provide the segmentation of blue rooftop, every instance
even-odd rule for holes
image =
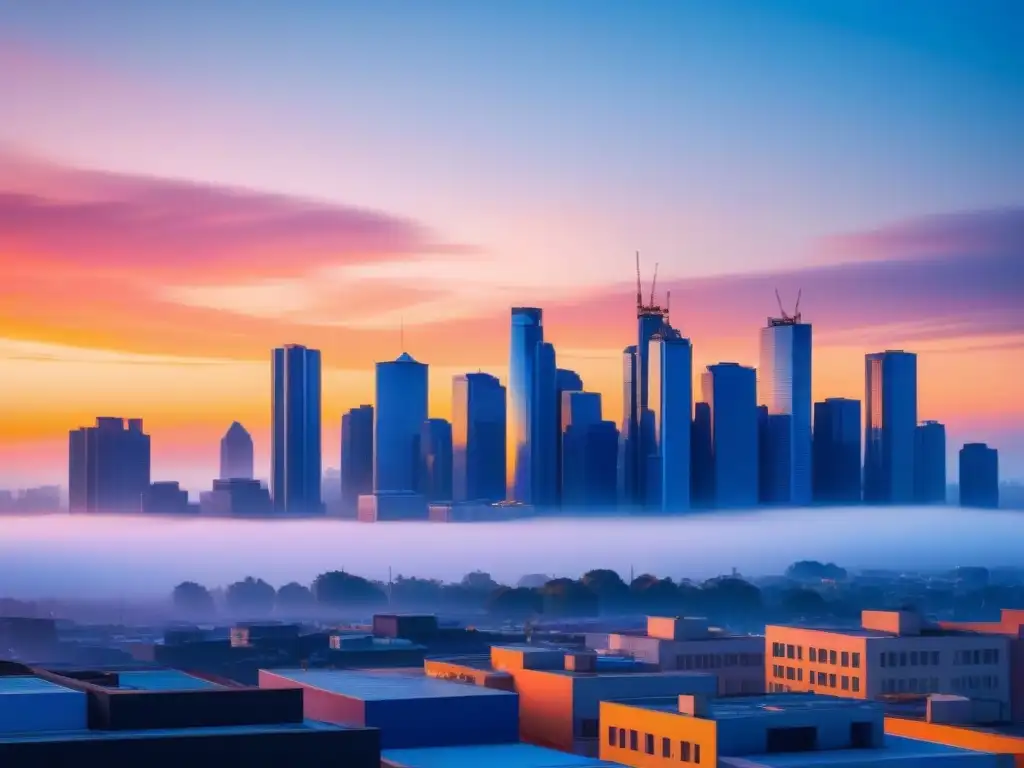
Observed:
[[[580,756],[523,743],[508,744],[385,750],[381,752],[382,764],[388,768],[476,768],[483,766],[494,768],[608,768],[620,766],[618,764]]]
[[[935,761],[950,768],[993,768],[999,764],[994,754],[963,749],[929,742],[886,735],[884,748],[870,749],[820,750],[810,752],[748,755],[740,757],[728,757],[719,755],[719,765],[723,768],[817,768],[822,765],[831,768],[871,768],[880,764],[892,764],[895,768],[907,760],[907,765],[930,765]]]
[[[273,669],[265,672],[292,681],[297,684],[366,701],[380,701],[402,699],[442,698],[477,696],[494,696],[513,697],[518,694],[468,684],[448,681],[427,677],[421,668],[410,669],[380,670]]]
[[[213,689],[223,687],[177,670],[169,669],[157,669],[155,670],[127,671],[117,672],[119,683],[118,689],[127,690],[162,691],[201,690]]]
[[[257,733],[268,733],[353,730],[349,727],[307,720],[301,723],[293,723],[208,727],[195,727],[175,729],[49,731],[4,734],[0,734],[0,744],[6,743],[64,741],[107,740],[196,736],[238,736]]]
[[[0,695],[50,694],[55,693],[70,693],[71,689],[38,677],[30,676],[0,676]]]

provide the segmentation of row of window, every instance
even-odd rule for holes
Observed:
[[[687,654],[677,656],[676,665],[679,670],[700,670],[736,667],[763,667],[764,661],[764,654],[751,653],[731,654]]]
[[[628,748],[627,744],[627,729],[609,726],[607,736],[609,746],[639,751],[639,733],[631,728],[628,732]],[[680,740],[678,754],[680,762],[701,764],[701,744]],[[663,737],[661,741],[661,757],[666,758],[672,758],[674,742],[671,738]],[[652,734],[646,733],[644,737],[644,752],[649,755],[655,755],[656,737]]]
[[[808,672],[808,685],[815,686],[828,687],[834,689],[838,687],[843,691],[860,692],[860,677],[843,675],[839,677],[834,673],[816,672],[812,670]],[[780,665],[772,665],[772,676],[777,679],[784,679],[799,682],[804,682],[804,669]]]
[[[939,686],[939,682],[938,678],[902,679],[889,678],[882,681],[882,693],[933,693],[938,692]]]
[[[999,677],[992,675],[987,675],[983,676],[969,676],[951,679],[951,687],[956,692],[965,691],[994,690],[999,688]]]
[[[960,665],[999,664],[999,649],[975,649],[973,650],[961,650],[954,652],[954,665]]]
[[[823,648],[811,647],[808,653],[808,660],[813,663],[836,665],[844,667],[860,668],[862,655],[858,652],[836,651]],[[803,646],[798,645],[772,642],[772,657],[777,658],[785,658],[803,661]]]
[[[940,651],[885,652],[881,653],[879,658],[881,667],[928,666],[939,666],[941,661]]]

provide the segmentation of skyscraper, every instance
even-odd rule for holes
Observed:
[[[351,409],[342,416],[341,435],[341,495],[342,507],[348,514],[355,514],[359,496],[373,493],[373,456],[374,409],[372,405],[362,405]]]
[[[531,467],[533,478],[533,503],[538,506],[550,506],[558,503],[558,465],[560,425],[557,420],[558,406],[556,354],[552,343],[541,342],[536,349],[534,385],[534,404],[530,443],[533,460]]]
[[[614,422],[602,420],[595,421],[580,420],[568,424],[562,437],[564,447],[563,486],[565,493],[563,502],[566,507],[579,508],[610,507],[617,503],[617,486],[615,468],[617,461],[619,438],[618,430]]]
[[[452,424],[443,418],[430,418],[423,423],[420,441],[421,450],[420,481],[420,490],[428,501],[452,501],[452,474],[453,452]]]
[[[394,361],[376,363],[376,404],[374,444],[374,491],[378,493],[415,493],[419,489],[418,470],[420,463],[420,445],[422,426],[427,419],[428,403],[428,366],[418,362],[407,353],[403,353]]]
[[[711,410],[707,402],[699,402],[694,405],[694,414],[691,430],[691,506],[707,507],[713,503],[714,497],[713,491],[714,485],[713,478],[714,465],[712,443]]]
[[[759,436],[756,394],[756,370],[733,363],[719,363],[708,367],[702,378],[703,401],[707,402],[711,413],[712,452],[713,456],[713,496],[715,505],[722,507],[756,506],[759,495],[759,465],[758,450]]]
[[[830,398],[814,404],[813,453],[814,500],[823,504],[846,504],[859,502],[861,498],[861,403],[857,400],[842,398]]]
[[[507,429],[511,464],[511,484],[509,498],[524,503],[533,503],[533,491],[535,486],[532,435],[535,416],[536,368],[537,348],[543,341],[543,316],[541,308],[514,307],[511,311],[510,363],[509,368]]]
[[[638,340],[636,348],[635,393],[636,406],[633,415],[633,436],[631,440],[634,453],[634,464],[635,468],[634,503],[645,504],[648,498],[647,484],[649,459],[655,452],[653,429],[653,420],[649,405],[650,396],[649,377],[650,342],[653,337],[668,327],[665,311],[659,307],[652,304],[638,306]]]
[[[776,502],[806,505],[812,501],[812,406],[811,387],[812,365],[812,325],[801,322],[798,308],[792,317],[784,313],[782,318],[769,318],[760,335],[760,357],[758,370],[758,401],[767,407],[768,416],[786,415],[790,417],[787,422],[789,433],[785,440],[790,452],[788,459],[774,462],[776,468],[785,465],[788,476],[784,481],[770,483],[775,494],[785,493],[787,498],[774,498]],[[764,423],[777,430],[783,422],[777,419],[770,419]],[[781,439],[775,439],[772,445],[781,445]]]
[[[236,421],[232,423],[221,440],[220,447],[220,472],[219,479],[225,480],[232,479],[252,479],[254,474],[253,443],[251,436],[243,426]]]
[[[562,419],[559,438],[560,449],[563,457],[561,471],[560,484],[563,490],[562,501],[565,506],[578,507],[586,505],[589,500],[587,484],[587,452],[590,427],[601,422],[602,416],[601,395],[597,393],[578,391],[566,391],[561,393],[561,402],[560,411]]]
[[[763,504],[779,505],[791,503],[793,474],[792,469],[793,452],[791,444],[792,434],[792,416],[788,414],[771,414],[766,405],[758,405],[759,439],[758,447],[759,463],[759,501]]]
[[[272,493],[275,511],[284,514],[322,513],[321,492],[321,351],[297,345],[287,345],[272,351]]]
[[[567,392],[574,392],[583,391],[584,387],[582,379],[577,372],[567,369],[557,368],[556,373],[556,406],[555,420],[558,427],[558,433],[556,440],[557,463],[555,473],[557,488],[558,501],[562,501],[563,451],[562,433],[564,428],[564,421],[562,415],[563,394]]]
[[[484,373],[471,373],[454,377],[452,400],[453,449],[453,498],[457,501],[483,501],[496,502],[506,498],[506,449],[507,445],[506,424],[507,412],[506,389],[495,376]]]
[[[941,504],[946,502],[946,441],[945,426],[937,421],[925,421],[917,426],[915,433],[915,499],[918,504]]]
[[[917,417],[917,359],[915,354],[898,350],[865,355],[865,376],[864,500],[873,503],[912,504],[915,497],[915,453]]]
[[[966,507],[999,508],[998,452],[983,443],[970,443],[964,445],[959,453],[959,477],[960,505]]]
[[[149,489],[151,469],[150,437],[144,432],[142,419],[98,417],[94,426],[72,430],[69,434],[69,504],[71,512],[137,512],[141,510],[142,496]]]
[[[692,349],[690,341],[666,324],[651,338],[648,349],[649,409],[652,415],[651,448],[647,464],[648,474],[646,485],[650,507],[664,512],[689,510],[691,500],[691,441],[693,401],[692,384]]]
[[[637,364],[636,345],[630,345],[623,350],[623,414],[620,427],[618,468],[619,472],[618,484],[620,501],[624,504],[635,504],[636,488],[636,465],[637,453],[634,449],[635,442],[637,402],[636,370]]]

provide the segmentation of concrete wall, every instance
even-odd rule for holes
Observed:
[[[886,734],[967,749],[1011,755],[1017,768],[1024,768],[1024,737],[1004,735],[962,727],[929,723],[923,721],[892,717],[885,717],[885,730]]]
[[[683,766],[690,765],[717,766],[717,725],[715,721],[681,716],[675,712],[658,711],[611,702],[603,702],[600,707],[599,758],[635,768],[659,768],[663,766]],[[653,755],[647,752],[648,736],[653,737]],[[683,749],[688,751],[689,760],[684,760]],[[700,763],[694,760],[699,747]]]

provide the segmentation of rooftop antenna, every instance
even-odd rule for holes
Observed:
[[[643,305],[642,298],[640,267],[640,255],[638,250],[636,253],[636,268],[637,306],[638,314],[641,310]]]
[[[668,290],[666,294],[666,298],[665,317],[666,323],[670,324],[670,317],[671,295],[671,290]]]
[[[657,277],[658,271],[659,263],[656,262],[652,282],[649,305],[654,306],[654,300]]]

